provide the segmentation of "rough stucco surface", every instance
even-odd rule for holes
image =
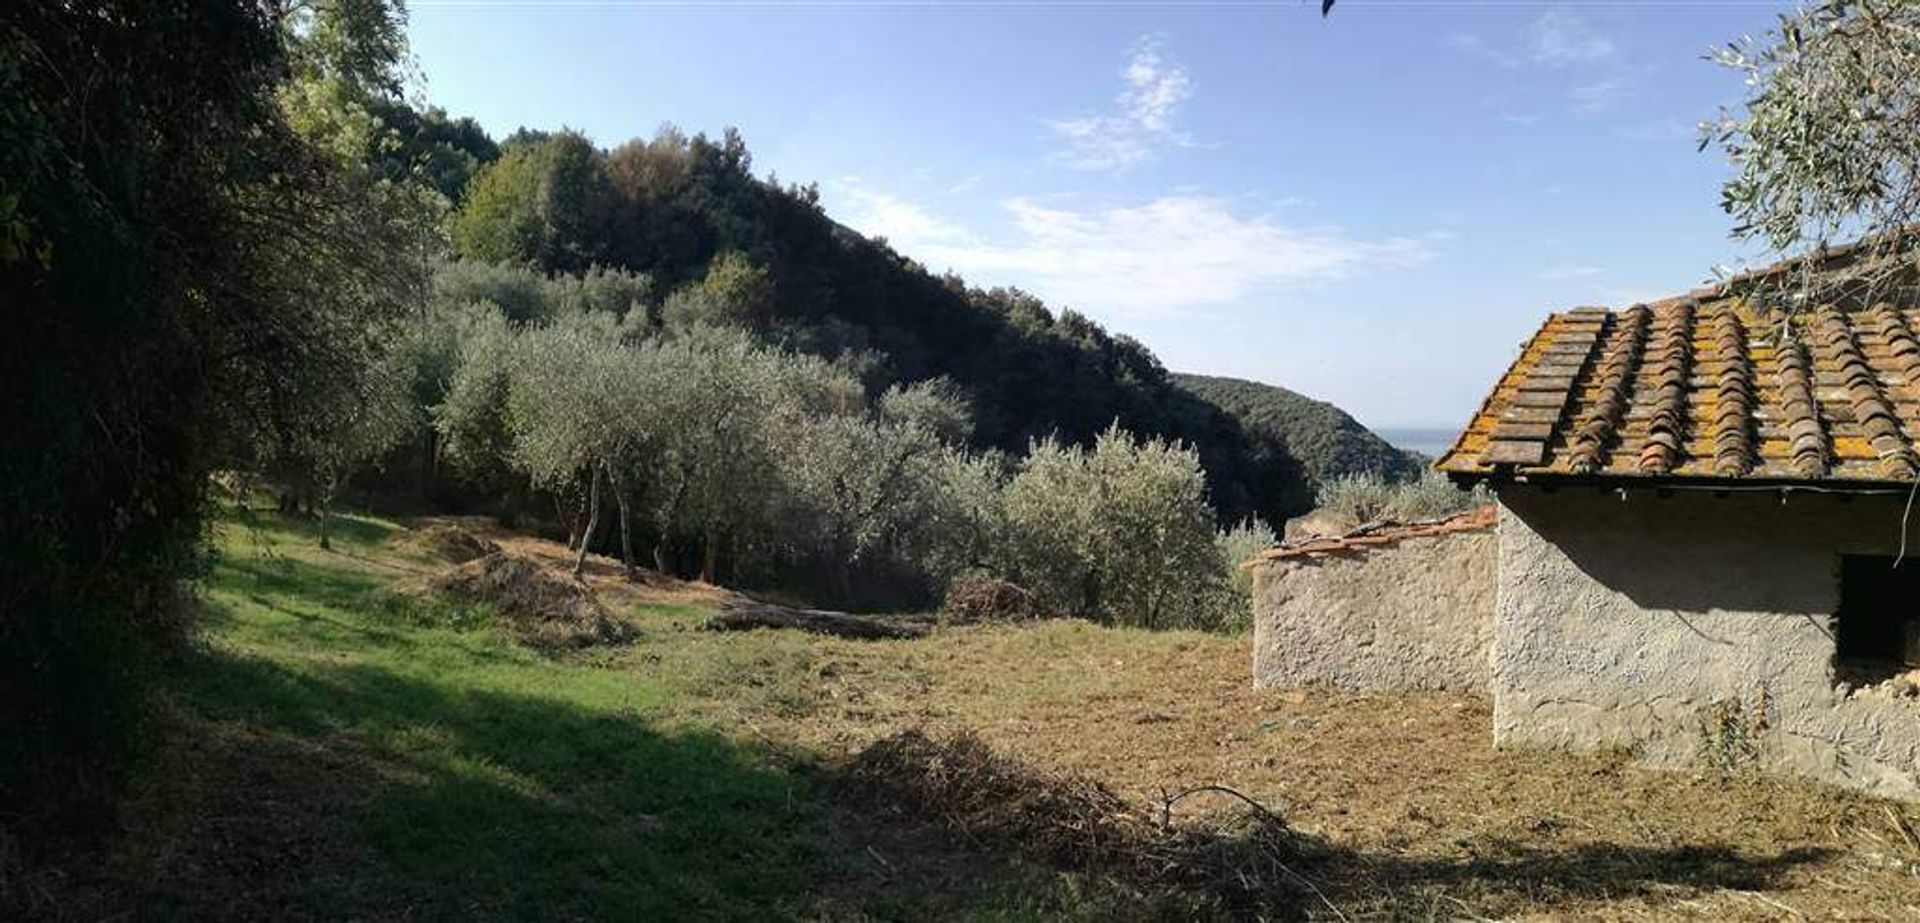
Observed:
[[[1773,492],[1730,495],[1633,493],[1626,501],[1592,490],[1541,491],[1517,486],[1502,489],[1490,678],[1496,744],[1629,748],[1654,765],[1688,766],[1701,761],[1707,717],[1719,702],[1739,702],[1743,714],[1765,713],[1750,733],[1760,765],[1890,796],[1920,798],[1920,701],[1849,695],[1834,679],[1832,625],[1839,602],[1839,554],[1895,554],[1903,499],[1796,494],[1783,505]]]
[[[1488,637],[1494,598],[1495,537],[1491,529],[1407,540],[1373,548],[1263,562],[1254,571],[1254,674],[1257,687],[1323,683],[1361,691],[1430,690],[1487,691]]]

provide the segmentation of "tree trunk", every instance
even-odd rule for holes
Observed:
[[[664,534],[653,546],[652,554],[655,570],[663,574],[672,573],[667,557],[665,545],[666,541]]]
[[[577,578],[583,573],[585,558],[597,527],[600,508],[600,485],[601,471],[597,467],[591,472],[587,520],[582,532],[576,559],[572,572],[573,576]]]
[[[701,570],[699,580],[709,584],[714,583],[717,566],[719,539],[717,534],[710,530],[707,534],[704,544]]]
[[[527,504],[528,486],[522,478],[515,476],[510,478],[504,497],[496,515],[496,521],[504,527],[513,528],[519,522],[520,516]]]
[[[615,492],[618,510],[622,559],[627,575],[630,579],[638,577],[630,534],[629,498],[622,479],[610,468],[609,473],[610,484]]]
[[[431,496],[436,478],[437,464],[438,434],[432,427],[428,427],[424,437],[421,476],[421,492],[423,496]]]

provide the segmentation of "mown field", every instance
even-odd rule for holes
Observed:
[[[1270,916],[1360,919],[1888,919],[1920,917],[1920,810],[1761,777],[1644,772],[1615,757],[1491,751],[1485,702],[1458,696],[1365,697],[1319,690],[1253,691],[1244,637],[1112,630],[1081,623],[945,626],[919,641],[854,642],[787,632],[710,633],[699,626],[725,592],[663,580],[629,584],[609,562],[595,561],[589,579],[613,612],[639,629],[631,643],[543,653],[514,642],[479,609],[410,604],[390,592],[443,567],[388,520],[345,516],[334,527],[335,551],[320,551],[309,522],[228,510],[218,525],[219,561],[204,587],[206,636],[164,704],[172,742],[147,764],[106,853],[80,855],[18,881],[10,899],[52,918],[655,919],[1094,919],[1182,915],[1215,905],[1207,889],[1242,886],[1202,876],[1154,875],[1178,894],[1144,893],[1140,874],[1045,847],[1034,834],[1058,806],[1056,795],[1006,796],[956,824],[953,813],[890,801],[848,781],[848,761],[877,741],[914,728],[939,741],[966,731],[1033,774],[1035,787],[1097,784],[1121,798],[1135,828],[1188,823],[1198,855],[1228,855],[1245,805],[1228,793],[1202,792],[1163,810],[1168,792],[1219,784],[1263,804],[1292,828],[1287,890],[1299,899],[1263,908]],[[557,561],[564,549],[531,539],[498,537],[512,550]]]

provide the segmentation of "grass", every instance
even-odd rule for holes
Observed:
[[[969,733],[1039,771],[1098,779],[1134,804],[1155,810],[1162,790],[1219,782],[1256,797],[1323,848],[1309,874],[1352,918],[1549,917],[1773,919],[1787,912],[1869,919],[1920,914],[1920,856],[1891,820],[1912,810],[1788,781],[1733,773],[1672,774],[1634,769],[1617,756],[1491,751],[1485,701],[1445,694],[1393,697],[1250,689],[1245,638],[1101,628],[1080,622],[948,627],[916,641],[855,642],[783,632],[713,633],[698,629],[720,591],[690,586],[635,587],[604,571],[600,597],[641,630],[635,643],[546,655],[512,642],[482,610],[399,604],[390,589],[442,566],[393,541],[400,527],[371,517],[344,517],[321,552],[310,522],[230,512],[218,527],[219,562],[206,584],[205,648],[183,663],[166,706],[172,741],[143,770],[117,836],[101,855],[78,856],[13,890],[33,914],[66,918],[289,919],[1104,919],[1142,916],[1150,906],[1105,875],[1010,847],[974,847],[965,832],[848,800],[837,776],[847,757],[903,729]],[[1220,813],[1228,803],[1192,798],[1176,814]],[[516,550],[555,556],[560,550],[502,536]]]

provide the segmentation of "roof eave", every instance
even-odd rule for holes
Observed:
[[[1895,480],[1771,477],[1723,477],[1692,475],[1630,475],[1599,473],[1585,475],[1502,466],[1489,469],[1440,468],[1455,485],[1468,488],[1484,485],[1494,488],[1509,484],[1564,488],[1590,487],[1609,490],[1695,490],[1716,492],[1769,491],[1867,495],[1905,494],[1916,490],[1915,482]]]

